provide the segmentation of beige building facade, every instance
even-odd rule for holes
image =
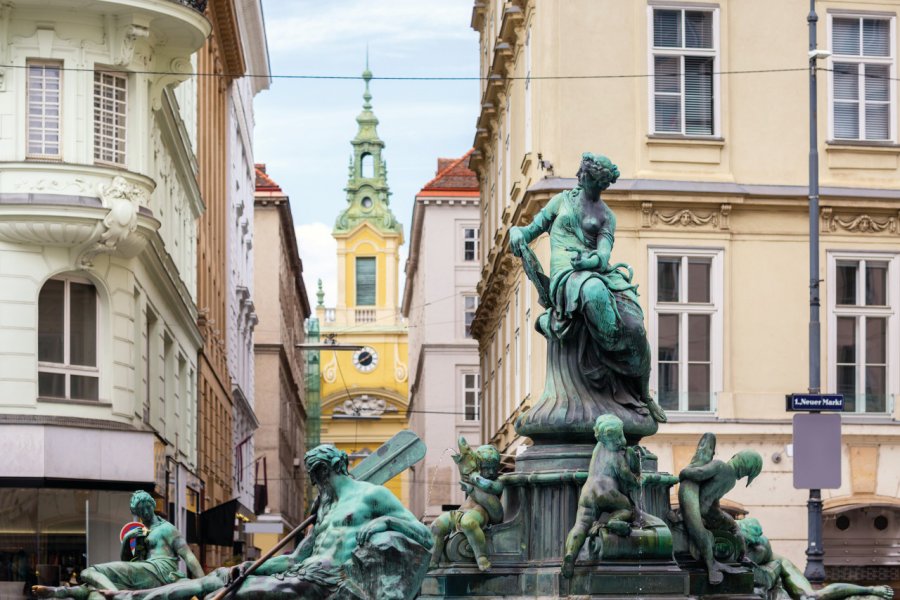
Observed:
[[[783,396],[807,389],[808,257],[807,176],[808,127],[807,2],[778,0],[705,2],[560,0],[475,2],[472,25],[480,34],[482,102],[471,166],[482,182],[480,306],[472,329],[480,345],[483,437],[508,454],[530,441],[516,437],[512,422],[542,393],[546,343],[532,327],[541,310],[536,293],[508,249],[509,227],[526,224],[555,193],[573,187],[582,151],[601,152],[618,165],[622,177],[603,196],[618,220],[613,259],[633,266],[653,352],[651,389],[670,419],[645,445],[660,456],[660,469],[675,472],[687,463],[702,432],[715,431],[722,458],[741,448],[754,448],[766,458],[763,474],[751,487],[734,491],[727,500],[760,519],[777,551],[803,565],[806,542],[806,491],[792,489],[792,427]],[[818,95],[821,184],[822,371],[824,391],[844,393],[842,487],[824,491],[826,563],[830,579],[855,580],[878,577],[900,581],[898,561],[889,557],[900,541],[898,394],[900,390],[900,178],[897,121],[897,18],[900,2],[871,2],[818,1],[818,46],[833,53],[820,64]],[[546,235],[532,245],[546,265],[549,245]]]
[[[255,460],[251,474],[256,486],[256,501],[257,522],[245,525],[254,535],[254,544],[264,553],[301,522],[304,516],[307,477],[303,461],[306,445],[307,406],[305,396],[305,372],[302,350],[295,346],[305,341],[303,321],[310,316],[310,308],[303,280],[303,266],[299,255],[289,198],[267,173],[265,165],[257,163],[254,215],[254,245],[256,310],[259,320],[255,333],[255,411],[260,423],[255,435]]]
[[[476,287],[479,274],[479,185],[475,174],[467,167],[471,151],[458,159],[439,158],[436,175],[416,195],[412,216],[410,251],[405,268],[406,279],[401,310],[409,322],[410,397],[408,410],[410,427],[428,446],[425,460],[411,468],[413,484],[410,488],[410,510],[428,523],[445,510],[454,509],[465,501],[457,469],[447,449],[457,447],[457,441],[462,435],[473,448],[480,444],[480,378],[477,342],[472,337],[470,327],[477,305]]]

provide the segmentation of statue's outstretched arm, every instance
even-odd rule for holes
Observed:
[[[537,214],[529,225],[518,227],[512,227],[510,230],[510,243],[513,253],[517,256],[521,256],[522,252],[520,246],[525,246],[543,233],[549,231],[551,226],[557,215],[565,193],[560,193],[553,197]]]
[[[360,531],[358,538],[360,544],[366,543],[372,534],[383,531],[393,531],[401,534],[407,537],[426,548],[429,549],[433,546],[434,541],[431,531],[420,522],[412,519],[402,517],[390,516],[382,516],[368,523]]]
[[[472,474],[470,478],[471,483],[475,485],[482,490],[493,495],[500,495],[503,491],[504,487],[502,483],[495,480],[491,480],[476,474]]]
[[[698,482],[705,481],[715,476],[724,464],[720,461],[716,460],[703,465],[691,466],[683,468],[679,474],[679,480],[688,480]]]
[[[190,578],[199,578],[204,576],[204,572],[198,560],[190,549],[185,539],[179,534],[173,544],[173,548],[178,556],[185,562]]]

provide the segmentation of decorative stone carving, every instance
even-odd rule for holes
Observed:
[[[70,193],[78,195],[93,195],[90,183],[85,179],[81,177],[76,177],[71,179],[65,178],[55,179],[40,179],[36,181],[32,179],[26,179],[17,183],[15,187],[16,191],[27,193]]]
[[[322,376],[325,382],[330,383],[335,383],[337,376],[337,362],[336,353],[331,353],[332,355],[331,361],[325,365],[322,369]]]
[[[102,229],[98,241],[81,255],[80,261],[83,266],[90,266],[95,256],[102,253],[113,253],[137,228],[140,205],[146,205],[146,197],[144,191],[130,183],[120,176],[116,176],[110,184],[100,184],[99,189],[99,196],[104,207],[110,208],[100,225]]]
[[[395,367],[394,370],[395,380],[401,383],[407,380],[408,376],[408,368],[401,358],[399,348],[399,343],[394,344],[394,363]]]
[[[172,60],[166,73],[158,75],[152,80],[150,91],[151,108],[155,111],[162,109],[162,98],[164,89],[170,86],[174,87],[188,79],[193,71],[193,66],[188,58],[179,57]]]
[[[832,207],[826,207],[821,210],[821,233],[833,233],[839,230],[864,234],[885,233],[897,234],[900,229],[900,213],[895,216],[886,216],[882,219],[865,214],[843,217],[834,214]]]
[[[120,28],[110,35],[110,51],[112,63],[117,66],[126,66],[130,65],[134,57],[135,51],[135,47],[137,40],[149,37],[149,29],[144,26],[131,24]]]
[[[387,408],[386,400],[379,398],[374,398],[363,395],[346,401],[341,405],[334,409],[334,413],[357,417],[379,417],[385,413]]]
[[[700,227],[709,225],[713,228],[728,230],[730,226],[729,219],[732,205],[726,203],[721,205],[718,211],[711,211],[705,214],[691,209],[685,208],[669,213],[654,210],[652,202],[643,202],[642,207],[642,228],[652,228],[660,223],[670,226],[693,227]]]

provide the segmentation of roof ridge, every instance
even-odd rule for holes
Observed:
[[[280,186],[263,170],[259,164],[254,165],[256,178],[264,180],[267,185],[262,187],[270,187],[279,190],[281,190]],[[260,189],[261,187],[258,183],[255,187],[256,189]]]
[[[466,159],[474,152],[474,148],[472,148],[461,157],[455,160],[450,164],[438,173],[422,187],[420,191],[423,191],[447,175],[447,173],[459,165],[462,161]]]

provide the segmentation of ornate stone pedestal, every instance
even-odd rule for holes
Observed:
[[[505,598],[539,599],[560,598],[694,598],[700,596],[736,599],[754,598],[752,573],[730,576],[713,590],[708,586],[706,572],[698,566],[685,569],[675,562],[672,548],[687,549],[685,540],[659,531],[650,523],[625,539],[603,532],[602,537],[608,538],[602,559],[594,559],[598,542],[587,542],[576,564],[574,577],[566,580],[560,573],[566,537],[575,520],[580,489],[586,478],[593,445],[535,444],[516,460],[517,472],[501,476],[505,486],[505,521],[486,530],[491,569],[483,574],[476,568],[471,550],[461,532],[452,535],[445,551],[449,558],[425,577],[420,597],[424,600],[478,598],[483,600]],[[641,500],[644,511],[662,520],[670,510],[668,486],[647,486]],[[620,560],[608,557],[629,553],[634,548],[648,548],[640,560]],[[645,460],[642,465],[644,473],[657,473],[656,460]]]

